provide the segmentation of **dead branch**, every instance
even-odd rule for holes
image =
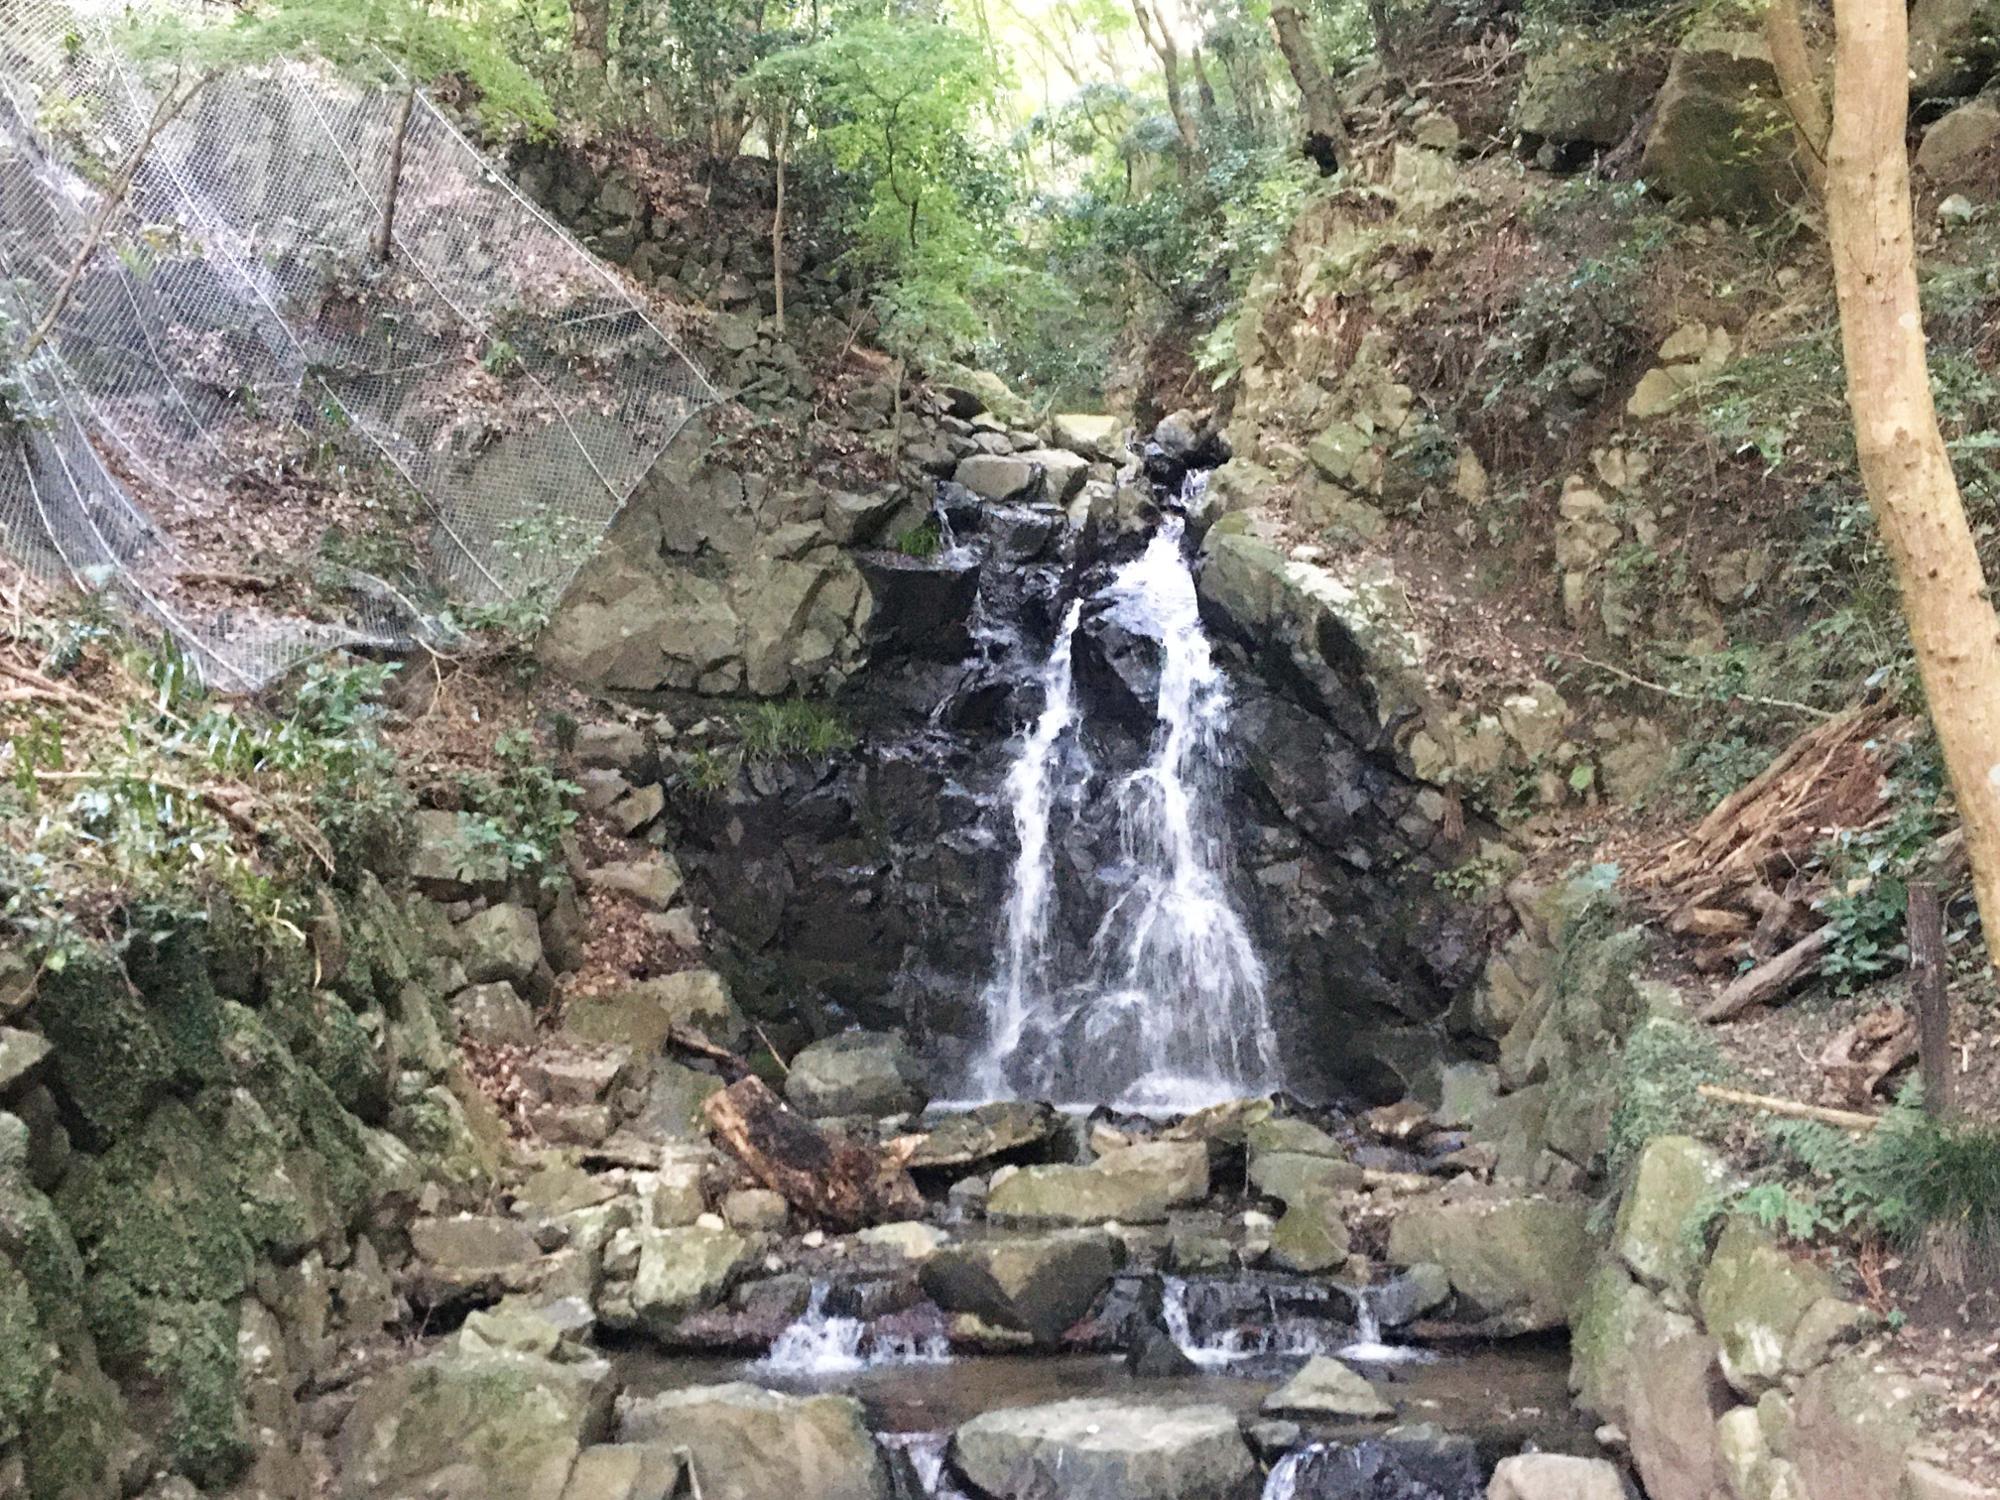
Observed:
[[[1830,944],[1831,930],[1823,925],[1765,963],[1741,976],[1699,1012],[1699,1019],[1712,1023],[1731,1019],[1754,1006],[1780,998],[1816,971]]]
[[[715,1138],[763,1184],[815,1218],[844,1231],[880,1222],[920,1217],[925,1204],[904,1165],[908,1153],[898,1150],[886,1151],[834,1138],[783,1104],[759,1078],[748,1076],[709,1097],[702,1109]]]

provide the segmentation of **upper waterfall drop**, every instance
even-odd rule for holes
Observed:
[[[1043,707],[1010,766],[1005,789],[1017,843],[997,972],[985,990],[986,1040],[972,1083],[986,1096],[1027,1093],[1078,1103],[1175,1112],[1274,1088],[1279,1073],[1262,961],[1229,888],[1230,856],[1220,805],[1230,711],[1230,693],[1201,622],[1180,516],[1167,515],[1138,558],[1120,567],[1093,599],[1071,603],[1042,672]],[[1079,741],[1085,711],[1076,696],[1074,660],[1079,624],[1087,610],[1159,648],[1159,675],[1154,727],[1145,759],[1108,787],[1117,826],[1118,857],[1069,896],[1094,904],[1094,932],[1083,952],[1065,951],[1062,933],[1083,928],[1062,920],[1056,860],[1063,820],[1075,816],[1096,772]]]

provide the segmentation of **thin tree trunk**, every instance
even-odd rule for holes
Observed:
[[[416,91],[414,85],[405,91],[400,102],[391,147],[381,213],[374,238],[373,249],[376,262],[387,265],[392,255],[394,228],[407,135],[413,111]]]
[[[162,97],[143,135],[117,167],[76,253],[57,286],[50,303],[20,351],[19,359],[26,360],[42,346],[70,301],[109,228],[124,207],[138,172],[161,132],[186,109],[200,91],[219,74],[211,68],[184,90],[175,85]]]
[[[1835,107],[1828,154],[1829,239],[1840,312],[1848,389],[1862,477],[1895,572],[1928,705],[1962,820],[1989,956],[2000,950],[2000,629],[1936,418],[1928,372],[1918,290],[1905,129],[1908,111],[1907,18],[1902,0],[1836,0]]]
[[[774,284],[774,310],[776,331],[782,336],[786,328],[785,299],[785,275],[783,261],[783,245],[786,199],[786,157],[790,126],[791,110],[788,102],[772,122],[772,153],[775,171],[775,198],[771,226],[771,249]]]
[[[1278,45],[1301,99],[1306,118],[1305,152],[1327,175],[1348,158],[1350,146],[1336,91],[1320,64],[1301,13],[1292,3],[1277,3],[1270,10]]]
[[[1813,195],[1823,197],[1826,189],[1826,157],[1829,129],[1826,105],[1820,91],[1815,64],[1802,25],[1797,0],[1770,0],[1765,17],[1765,36],[1786,108],[1801,146],[1800,159]]]
[[[1908,886],[1907,921],[1912,1000],[1918,1028],[1918,1053],[1925,1112],[1936,1120],[1950,1115],[1953,1105],[1953,1076],[1951,1063],[1949,995],[1947,989],[1942,911],[1936,886],[1919,880]]]
[[[1193,117],[1187,108],[1180,73],[1180,62],[1177,44],[1163,17],[1153,6],[1150,0],[1132,0],[1132,6],[1145,40],[1160,62],[1167,104],[1184,150],[1182,174],[1186,176],[1200,156],[1200,137]]]

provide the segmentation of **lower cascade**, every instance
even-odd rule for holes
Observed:
[[[1180,516],[1167,515],[1138,557],[1118,568],[1096,596],[1070,604],[1041,673],[1042,709],[1021,743],[1004,784],[1017,848],[1006,905],[998,968],[984,993],[988,1032],[972,1090],[990,1098],[1028,1095],[1146,1110],[1184,1110],[1272,1089],[1279,1079],[1265,968],[1229,887],[1230,853],[1219,805],[1219,777],[1228,749],[1230,693],[1203,629]],[[1145,761],[1111,781],[1108,790],[1084,743],[1074,661],[1079,625],[1087,610],[1159,650],[1156,720]],[[1063,940],[1080,915],[1060,911],[1055,865],[1066,820],[1100,792],[1116,807],[1119,859],[1078,884],[1097,903],[1093,933],[1081,948]]]

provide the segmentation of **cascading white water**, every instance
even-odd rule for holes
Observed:
[[[1006,789],[1017,845],[1005,915],[1005,929],[998,973],[987,988],[988,1036],[976,1084],[991,1098],[1003,1097],[1007,1088],[1006,1066],[1020,1048],[1031,1020],[1043,1007],[1050,975],[1050,914],[1054,884],[1052,825],[1063,740],[1075,722],[1073,647],[1082,607],[1080,601],[1070,604],[1040,678],[1044,706],[1007,774]]]
[[[861,1320],[830,1315],[825,1310],[829,1289],[824,1282],[814,1282],[805,1311],[779,1335],[757,1367],[765,1374],[813,1377],[857,1371],[872,1365],[943,1362],[949,1358],[949,1347],[941,1337],[919,1343],[902,1337],[878,1337]]]
[[[1278,1073],[1263,965],[1231,894],[1218,798],[1231,702],[1202,624],[1178,518],[1169,516],[1138,558],[1119,569],[1093,605],[1126,632],[1158,642],[1160,665],[1156,722],[1148,759],[1113,787],[1121,858],[1096,883],[1112,894],[1081,963],[1063,964],[1054,939],[1056,816],[1090,773],[1073,740],[1079,714],[1072,661],[1084,605],[1072,603],[1041,675],[1045,703],[1008,773],[1006,789],[1018,844],[998,970],[986,992],[987,1044],[974,1084],[990,1098],[1025,1090],[1079,1103],[1114,1103],[1134,1109],[1183,1110],[1272,1088]]]

